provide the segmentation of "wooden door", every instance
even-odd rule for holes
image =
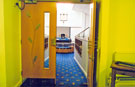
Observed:
[[[90,33],[88,44],[89,53],[88,66],[88,83],[89,87],[93,87],[93,79],[94,65],[94,56],[95,42],[95,25],[96,21],[95,23],[96,19],[96,3],[94,0],[93,5],[94,6],[90,9],[91,11],[91,20]]]
[[[54,2],[39,2],[36,4],[26,4],[24,10],[22,10],[21,15],[21,25],[22,31],[21,29],[22,47],[22,74],[23,78],[50,78],[55,79],[56,77],[56,49],[55,45],[56,31],[56,3]],[[49,41],[49,68],[44,68],[44,14],[45,12],[50,13],[50,20]]]

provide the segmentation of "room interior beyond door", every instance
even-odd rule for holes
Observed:
[[[26,4],[24,10],[21,11],[21,25],[22,31],[21,29],[22,41],[22,74],[23,78],[50,78],[55,79],[56,77],[56,48],[55,44],[56,34],[56,3],[54,2],[39,2],[36,4]],[[45,68],[44,66],[45,54],[46,56],[45,52],[44,52],[46,48],[49,48],[49,56],[48,54],[49,60],[49,67]],[[45,25],[46,16],[44,15],[48,15],[49,14],[48,19],[49,23],[48,23],[49,28],[48,33],[49,36],[46,37],[45,34],[46,30],[44,30],[46,26]],[[48,38],[47,44],[45,38]]]

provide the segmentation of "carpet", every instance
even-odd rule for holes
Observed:
[[[87,80],[84,74],[81,70],[80,68],[74,59],[74,53],[63,54],[57,53],[56,56],[56,87],[87,87]]]

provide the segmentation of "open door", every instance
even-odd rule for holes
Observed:
[[[96,1],[93,2],[93,7],[89,10],[91,10],[91,21],[90,34],[88,44],[89,53],[87,54],[89,54],[88,65],[88,83],[89,87],[93,87],[93,81],[94,67],[94,56],[95,42],[95,30],[96,16]]]
[[[54,2],[39,2],[36,4],[26,4],[24,10],[22,10],[21,15],[21,23],[22,21],[21,25],[22,31],[21,30],[22,40],[22,74],[23,78],[48,78],[55,79],[56,77],[56,45],[55,47],[56,41],[55,43],[56,37],[56,3]],[[49,67],[47,68],[44,67],[45,55],[46,55],[44,51],[48,46],[49,50],[49,56],[48,54],[49,60]],[[46,36],[44,32],[47,27],[48,27],[48,32],[49,32],[47,37],[48,39],[48,43],[46,46],[45,42],[46,44],[45,40]],[[45,26],[46,22],[46,18],[48,22],[48,26]]]

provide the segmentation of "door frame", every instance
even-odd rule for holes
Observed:
[[[37,0],[37,4],[39,2],[50,2],[63,3],[67,3],[80,4],[91,4],[95,2],[96,2],[96,0],[92,0],[89,2],[83,2],[83,0],[80,0],[80,2],[76,2],[72,0],[63,1],[61,0],[57,0],[59,1],[55,0],[57,1],[51,0],[53,1],[49,0],[45,0],[47,1],[41,0]],[[96,7],[94,7],[94,11],[93,12],[95,11]],[[96,68],[94,68],[94,71],[96,71]],[[96,20],[92,20],[95,22],[96,22]],[[97,16],[95,15],[97,14],[93,15],[93,16]],[[95,76],[93,79],[96,78]],[[94,81],[96,81],[95,79]],[[86,0],[84,0],[84,1],[85,1]],[[95,24],[96,26],[96,23]],[[95,26],[94,27],[95,29]],[[97,61],[97,60],[96,59],[96,61]],[[95,61],[94,60],[94,62],[95,62]],[[94,82],[93,81],[93,83],[94,83]]]
[[[93,31],[94,35],[94,43],[93,41],[94,45],[93,56],[94,60],[93,69],[93,80],[92,84],[93,82],[92,86],[88,84],[88,87],[96,87],[96,86],[97,81],[96,83],[97,80],[96,76],[97,72],[96,74],[97,68],[97,63],[96,65],[97,61],[97,51],[96,51],[98,48],[97,49],[98,45],[98,29],[97,24],[98,26],[97,22],[98,24],[97,19],[98,21],[97,17],[100,15],[96,15],[97,13],[96,14],[97,10],[97,6],[96,8],[97,5],[96,0],[92,0],[91,2],[70,2],[70,0],[66,0],[68,1],[59,1],[61,2],[58,1],[57,3],[67,3],[80,4],[93,4],[94,5],[93,8],[93,25],[94,33]],[[89,74],[88,72],[87,74]]]

